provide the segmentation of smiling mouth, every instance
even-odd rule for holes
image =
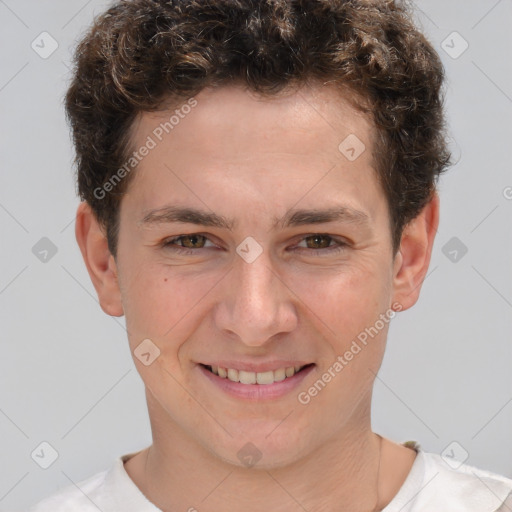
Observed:
[[[273,371],[259,372],[253,372],[233,369],[201,364],[206,369],[220,378],[224,378],[236,383],[247,384],[255,384],[268,385],[283,381],[293,376],[314,365],[313,363],[301,366],[291,366]]]

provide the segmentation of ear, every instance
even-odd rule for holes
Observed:
[[[406,310],[417,302],[421,288],[429,267],[433,245],[439,222],[439,195],[434,191],[432,198],[423,209],[417,217],[410,221],[404,229],[401,240],[400,248],[395,258],[393,278],[393,301],[401,304],[401,310]]]
[[[75,235],[89,274],[98,296],[101,307],[106,314],[113,316],[123,316],[123,310],[120,290],[117,277],[117,266],[114,258],[108,248],[107,239],[103,229],[99,224],[89,204],[85,201],[80,203],[76,213]]]

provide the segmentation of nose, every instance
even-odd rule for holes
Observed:
[[[247,346],[257,346],[264,345],[276,335],[293,331],[298,323],[293,293],[274,267],[267,251],[263,251],[256,260],[249,263],[242,258],[237,256],[234,261],[232,270],[227,275],[221,291],[221,297],[215,311],[215,322],[218,329],[223,332],[236,337]]]

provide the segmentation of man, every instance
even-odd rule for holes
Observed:
[[[427,453],[415,442],[398,444],[371,431],[372,387],[383,358],[390,318],[416,304],[428,267],[440,212],[435,183],[450,161],[443,135],[442,66],[432,47],[414,27],[405,8],[391,1],[301,1],[207,0],[163,2],[136,0],[116,4],[99,18],[77,48],[75,76],[65,100],[77,154],[80,203],[76,220],[76,237],[103,310],[111,316],[125,316],[132,358],[144,383],[154,442],[147,449],[120,457],[112,467],[37,504],[31,511],[236,511],[499,511],[512,507],[512,479],[464,465],[453,471],[438,455]]]

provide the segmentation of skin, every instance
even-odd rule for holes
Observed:
[[[372,388],[384,354],[389,323],[305,406],[297,401],[297,392],[307,390],[350,346],[355,337],[393,307],[404,311],[416,303],[429,263],[439,216],[438,194],[405,229],[399,252],[393,258],[387,203],[372,167],[372,124],[335,89],[318,84],[265,100],[236,85],[204,90],[196,96],[197,106],[140,162],[121,205],[119,243],[116,259],[109,253],[105,236],[86,202],[77,208],[76,237],[103,310],[111,316],[125,315],[131,352],[147,337],[160,349],[160,356],[147,367],[135,356],[133,360],[145,386],[154,443],[125,463],[126,471],[143,493],[163,511],[197,509],[203,511],[284,511],[381,510],[393,499],[408,474],[416,455],[413,450],[380,437],[370,429]],[[289,357],[316,365],[297,390],[277,400],[248,403],[225,394],[200,374],[196,363],[224,357],[254,360]],[[345,204],[368,215],[367,227],[344,221],[274,229],[273,221],[292,209],[313,209]],[[163,223],[147,226],[140,221],[148,211],[166,205],[188,206],[214,212],[237,222],[233,230],[182,223]],[[170,112],[143,113],[133,126],[134,148],[141,147],[158,124],[170,118]],[[350,133],[365,143],[366,150],[352,163],[337,148]],[[264,251],[250,264],[235,253],[238,245],[251,235]],[[245,467],[236,454],[250,440],[263,455],[254,467]],[[173,237],[200,233],[207,239],[182,239],[167,247],[161,245]],[[347,242],[340,252],[328,252],[325,247],[336,247],[336,239]],[[171,247],[188,247],[195,252],[179,256]],[[334,240],[313,238],[317,233],[330,235]]]

